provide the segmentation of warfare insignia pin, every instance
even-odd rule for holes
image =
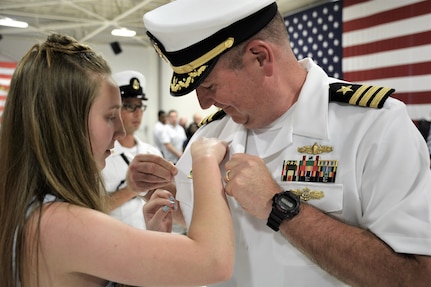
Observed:
[[[333,147],[329,146],[321,146],[316,143],[315,143],[311,146],[298,147],[297,151],[301,153],[312,154],[314,155],[333,151]]]
[[[324,192],[322,191],[311,190],[307,187],[306,187],[302,189],[291,189],[290,191],[296,195],[299,196],[302,201],[307,201],[315,199],[320,199],[324,197]]]

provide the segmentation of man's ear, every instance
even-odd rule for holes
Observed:
[[[259,40],[252,40],[248,45],[248,50],[255,58],[258,62],[260,67],[264,68],[266,73],[270,72],[271,73],[272,73],[274,61],[274,54],[270,46],[266,42]]]

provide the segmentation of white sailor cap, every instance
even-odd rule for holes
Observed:
[[[112,76],[115,81],[118,85],[120,89],[121,97],[124,98],[138,98],[144,100],[149,100],[145,96],[145,92],[144,90],[146,82],[144,75],[136,71],[128,70],[113,74]]]
[[[143,18],[147,33],[153,43],[154,47],[161,57],[168,61],[173,70],[173,74],[170,86],[170,93],[174,96],[182,96],[196,89],[208,75],[222,53],[248,39],[257,33],[273,19],[278,10],[275,0],[178,0],[157,8],[145,14]]]

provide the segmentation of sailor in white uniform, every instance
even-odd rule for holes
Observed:
[[[174,72],[170,87],[172,96],[182,96],[196,90],[202,109],[214,104],[222,109],[204,121],[191,140],[203,137],[216,137],[229,143],[230,154],[220,166],[229,198],[236,239],[236,260],[234,274],[230,281],[217,285],[230,287],[329,286],[363,285],[368,286],[425,286],[431,282],[431,177],[427,147],[408,115],[404,103],[390,97],[394,89],[349,83],[331,78],[309,58],[297,62],[284,40],[272,40],[284,32],[274,33],[274,25],[284,26],[275,1],[269,0],[183,0],[179,0],[149,12],[144,17],[144,22],[156,50],[163,58],[168,60]],[[189,145],[176,165],[179,171],[176,177],[177,197],[186,221],[190,223],[193,206],[193,175]],[[238,66],[232,60],[232,53],[236,53]]]
[[[118,207],[114,208],[110,214],[114,217],[136,228],[145,229],[145,223],[143,213],[143,207],[145,200],[141,197],[146,194],[138,194],[127,188],[126,177],[130,163],[136,154],[154,154],[162,157],[161,152],[155,147],[141,140],[133,134],[140,126],[145,108],[143,101],[147,100],[144,89],[145,85],[145,78],[141,73],[134,71],[123,71],[112,75],[119,86],[123,103],[122,111],[121,111],[126,132],[126,137],[116,142],[111,154],[106,160],[106,165],[102,172],[106,189],[110,193],[112,200],[117,202]]]

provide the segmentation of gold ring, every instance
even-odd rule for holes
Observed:
[[[230,175],[231,170],[227,170],[226,173],[225,178],[227,183],[228,182],[230,181],[229,173]]]

